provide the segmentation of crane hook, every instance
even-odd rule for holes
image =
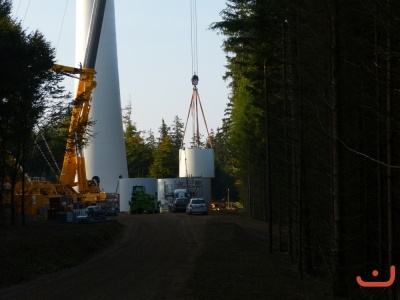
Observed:
[[[192,85],[197,86],[199,79],[199,78],[195,73],[192,77],[191,81],[192,83]]]

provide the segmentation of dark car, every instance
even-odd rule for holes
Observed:
[[[185,198],[179,198],[175,199],[171,208],[171,211],[174,212],[185,212],[186,210],[186,206],[188,205],[189,201],[189,199]]]
[[[76,218],[76,222],[81,223],[86,222],[84,223],[91,222],[106,219],[106,211],[102,209],[99,205],[95,205],[93,206],[89,206],[85,208],[85,214],[78,215]]]
[[[105,212],[100,206],[96,205],[97,206],[88,206],[85,210],[87,215],[91,217],[104,216],[105,214]]]

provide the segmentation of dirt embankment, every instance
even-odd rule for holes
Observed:
[[[89,226],[74,224],[61,224],[54,222],[41,222],[29,223],[27,227],[14,228],[10,227],[0,228],[0,288],[30,280],[40,275],[51,273],[64,269],[69,268],[84,262],[98,251],[111,245],[116,238],[121,234],[122,225],[116,222],[110,223],[96,223]]]

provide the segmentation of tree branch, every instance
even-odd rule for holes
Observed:
[[[345,143],[338,138],[336,137],[337,140],[346,148],[350,151],[357,154],[362,156],[370,160],[378,163],[386,167],[394,168],[399,169],[400,169],[400,166],[390,166],[387,164],[383,162],[373,158],[365,154],[355,150],[346,145]]]

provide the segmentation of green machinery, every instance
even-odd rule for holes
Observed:
[[[156,196],[153,196],[146,193],[145,186],[136,185],[132,187],[131,201],[129,201],[130,207],[130,213],[133,214],[139,214],[143,212],[151,213],[155,213],[159,212],[159,204]]]

